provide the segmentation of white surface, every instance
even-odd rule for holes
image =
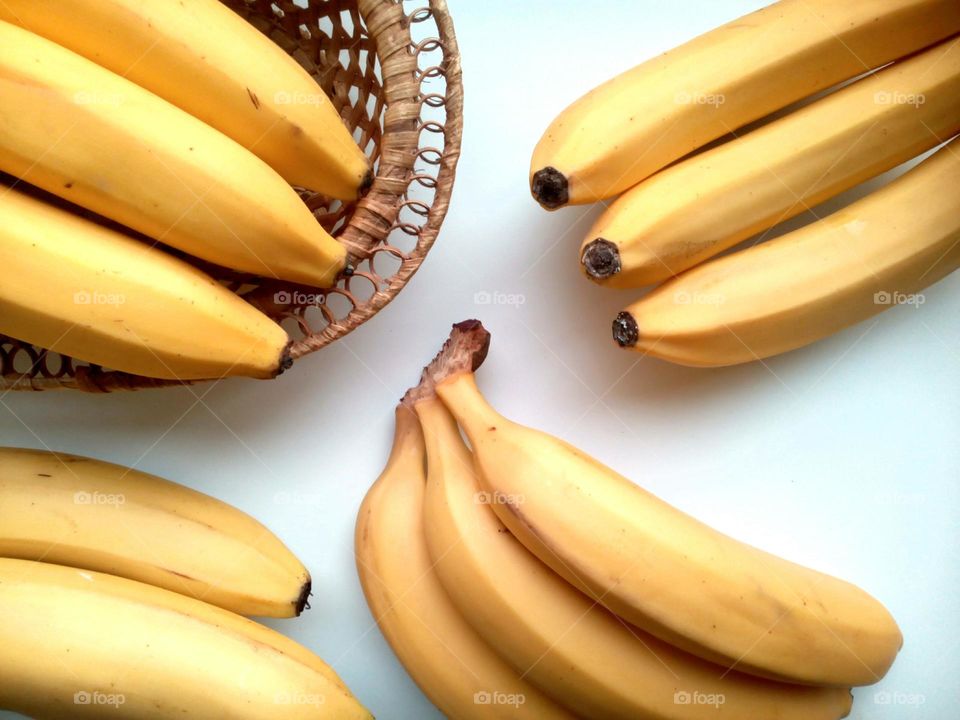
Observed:
[[[610,341],[610,320],[632,294],[601,290],[579,277],[575,250],[594,210],[575,208],[547,215],[527,195],[527,170],[531,150],[551,117],[581,93],[624,68],[763,4],[762,0],[655,1],[450,0],[463,55],[466,92],[466,132],[454,202],[436,248],[408,289],[378,317],[340,343],[304,361],[278,382],[233,381],[191,389],[97,397],[74,394],[9,394],[0,399],[1,443],[93,455],[175,479],[241,507],[269,525],[301,556],[315,576],[313,608],[299,621],[270,622],[325,657],[380,720],[438,717],[395,660],[367,611],[354,570],[351,538],[356,509],[386,460],[394,404],[439,346],[452,322],[477,315],[494,334],[490,358],[478,376],[490,400],[509,417],[560,435],[682,508],[739,538],[858,583],[886,603],[903,628],[906,643],[893,670],[879,686],[857,690],[853,719],[957,718],[960,622],[960,443],[960,273],[928,291],[923,308],[902,307],[806,349],[759,364],[714,371],[676,367],[618,350]],[[522,306],[476,304],[476,292],[517,294]]]

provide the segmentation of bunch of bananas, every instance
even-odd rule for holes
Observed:
[[[357,567],[368,603],[387,640],[425,694],[451,718],[620,718],[624,720],[682,720],[762,718],[836,720],[851,711],[851,687],[875,683],[888,671],[903,641],[889,612],[875,599],[854,585],[787,561],[727,537],[675,509],[561,440],[504,419],[481,396],[472,374],[485,356],[489,336],[476,320],[456,325],[449,341],[397,409],[395,442],[388,464],[361,507],[356,530]]]
[[[331,103],[307,72],[285,52],[217,0],[145,3],[138,0],[7,0],[0,5],[0,273],[0,333],[95,364],[155,378],[190,380],[236,375],[271,378],[287,367],[289,338],[282,328],[192,265],[157,248],[161,243],[199,260],[246,273],[328,288],[346,265],[346,250],[320,226],[292,184],[343,200],[354,200],[371,181],[370,166]]]
[[[721,366],[751,361],[803,346],[901,302],[960,267],[960,207],[954,197],[937,189],[960,181],[960,145],[950,144],[904,177],[837,212],[768,242],[704,263],[735,245],[949,140],[960,131],[960,7],[954,0],[781,0],[630,70],[584,95],[554,120],[533,152],[530,181],[533,195],[545,208],[613,200],[592,227],[579,250],[583,273],[598,284],[618,288],[659,287],[619,314],[612,326],[618,345],[689,366]],[[751,130],[746,126],[867,71],[866,76]]]
[[[243,615],[292,617],[304,610],[311,588],[310,574],[276,536],[250,516],[211,497],[154,476],[86,458],[19,449],[0,449],[0,614],[6,619],[0,628],[0,707],[40,718],[112,717],[133,720],[152,718],[258,718],[278,720],[316,718],[371,718],[332,669],[306,648]]]

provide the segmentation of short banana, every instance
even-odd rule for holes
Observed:
[[[137,85],[52,42],[0,20],[0,166],[3,171],[187,253],[235,270],[317,286],[330,286],[346,263],[346,249],[325,232],[294,190],[268,165],[231,139]]]
[[[954,140],[916,167],[883,188],[818,221],[773,240],[702,265],[660,286],[618,315],[614,323],[614,337],[621,346],[685,365],[718,366],[748,362],[801,347],[870,317],[897,304],[921,305],[923,289],[960,267],[960,208],[950,188],[960,187],[960,141]]]
[[[0,186],[0,333],[109,368],[155,378],[179,380],[212,379],[236,374],[264,378],[275,376],[289,365],[289,337],[277,324],[193,266],[120,233],[7,187]]]
[[[194,597],[243,615],[290,617],[300,614],[309,596],[311,584],[309,573],[287,547],[264,526],[240,510],[189,488],[129,468],[76,456],[24,449],[0,448],[0,556],[48,562],[126,577]]]
[[[630,720],[697,720],[705,718],[778,718],[782,720],[834,720],[848,715],[852,697],[847,689],[805,687],[778,683],[729,671],[685,653],[621,621],[544,565],[509,533],[488,505],[513,499],[483,493],[475,480],[471,454],[464,444],[455,421],[436,397],[420,400],[415,406],[426,436],[428,476],[425,510],[426,537],[438,576],[462,614],[492,646],[520,672],[584,717]],[[717,702],[692,701],[696,698],[716,698]]]
[[[423,502],[425,482],[425,454],[423,437],[414,411],[406,403],[397,408],[395,438],[388,465],[368,493],[360,509],[356,529],[356,555],[358,572],[370,610],[388,642],[416,683],[444,714],[457,720],[479,720],[516,718],[573,720],[573,716],[526,681],[493,652],[457,612],[432,570],[423,530]]]
[[[766,126],[679,163],[637,185],[615,201],[590,230],[580,257],[587,276],[610,287],[637,287],[666,280],[772,226],[916,156],[960,131],[960,42],[949,40],[881,71]]]
[[[684,650],[734,669],[778,680],[840,687],[876,683],[890,667],[903,640],[892,616],[877,600],[853,585],[775,557],[726,536],[680,512],[573,447],[549,435],[511,422],[499,415],[481,396],[468,365],[464,364],[436,377],[436,390],[470,439],[479,480],[486,493],[508,500],[492,506],[515,537],[556,572],[627,621]],[[462,345],[476,345],[481,329],[465,332]]]
[[[0,706],[42,720],[65,720],[96,717],[137,720],[234,718],[248,720],[371,719],[330,667],[310,651],[267,627],[206,603],[132,580],[56,565],[16,559],[0,559],[0,648]]]
[[[4,0],[0,5],[0,20],[18,24],[84,56],[174,104],[248,148],[290,182],[344,200],[356,199],[359,190],[370,182],[369,165],[328,98],[307,72],[288,54],[218,0],[191,0],[187,2],[144,2],[140,0]],[[248,181],[257,190],[253,177]]]
[[[933,44],[960,31],[960,4],[953,0],[784,0],[731,22],[613,78],[576,101],[554,120],[534,150],[530,177],[533,196],[547,209],[611,198],[696,149],[774,111],[831,86]],[[556,76],[563,75],[558,62]]]

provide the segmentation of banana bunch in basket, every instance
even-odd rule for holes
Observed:
[[[612,327],[618,345],[689,366],[722,366],[759,359],[803,346],[895,305],[922,299],[918,293],[960,266],[960,201],[952,190],[960,181],[960,146],[954,141],[890,184],[805,227],[717,259],[713,258],[774,226],[928,151],[960,133],[960,4],[954,0],[784,0],[714,30],[618,76],[578,100],[553,121],[534,151],[530,179],[533,196],[546,208],[600,202],[606,207],[583,241],[579,256],[584,274],[596,283],[616,289],[660,285],[618,315]],[[751,123],[864,73],[868,74],[804,106],[751,129]]]
[[[248,274],[324,288],[331,286],[347,262],[346,249],[321,227],[293,185],[346,201],[354,200],[371,182],[370,165],[322,89],[295,60],[218,0],[194,0],[184,3],[131,0],[5,0],[0,6],[0,322],[2,334],[108,368],[155,378],[189,380],[238,375],[273,378],[288,365],[289,337],[281,327],[183,257]]]

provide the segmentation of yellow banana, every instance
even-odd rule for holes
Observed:
[[[455,421],[436,397],[420,400],[415,406],[426,436],[428,475],[425,509],[427,542],[441,582],[466,619],[516,669],[583,717],[631,720],[700,720],[706,718],[778,718],[782,720],[835,720],[847,715],[852,704],[849,689],[793,686],[731,672],[687,654],[623,622],[583,594],[533,556],[502,525],[488,505],[513,499],[484,494],[475,480],[471,453],[464,445]]]
[[[311,584],[308,571],[276,536],[247,514],[213,498],[180,485],[128,468],[83,457],[24,449],[0,448],[0,556],[48,562],[121,576],[187,595],[244,615],[291,617],[300,614],[309,596]]]
[[[120,233],[9,188],[0,186],[0,333],[109,368],[155,378],[189,380],[238,375],[266,378],[275,376],[289,365],[289,337],[277,324],[193,266]]]
[[[357,569],[370,610],[388,642],[415,682],[444,715],[459,720],[479,720],[516,718],[574,720],[571,715],[521,677],[486,644],[457,612],[432,570],[423,529],[423,501],[426,478],[424,440],[415,414],[406,402],[397,408],[394,444],[387,466],[367,495],[359,512],[356,530]]]
[[[232,269],[317,286],[330,286],[346,263],[345,249],[324,231],[294,190],[268,165],[231,139],[137,85],[52,42],[9,23],[0,22],[0,164],[3,171],[187,253]]]
[[[696,149],[774,111],[835,84],[936,43],[960,31],[960,5],[954,0],[784,0],[731,22],[632,69],[593,89],[562,112],[550,125],[534,150],[531,166],[531,187],[534,197],[547,209],[611,198]]]
[[[312,652],[265,626],[203,602],[128,579],[46,563],[0,558],[0,647],[0,706],[41,720],[104,717],[132,720],[239,718],[247,720],[372,719],[333,671]]]
[[[801,347],[863,320],[897,304],[921,305],[924,299],[920,291],[960,267],[960,207],[950,189],[960,186],[960,141],[954,140],[916,167],[883,188],[818,221],[773,240],[696,267],[656,289],[618,315],[614,323],[614,338],[622,346],[678,363],[697,366],[720,366],[747,362]]]
[[[322,89],[294,59],[218,0],[191,0],[187,2],[144,2],[140,0],[4,0],[0,5],[0,20],[15,23],[86,57],[172,103],[254,152],[289,182],[344,200],[356,199],[360,189],[370,183],[369,164]],[[258,190],[255,177],[238,177]]]
[[[960,131],[960,42],[949,40],[911,58],[898,63],[768,125],[677,164],[639,184],[617,199],[590,230],[580,255],[587,276],[610,287],[639,287],[672,277],[758,233],[918,155]]]
[[[903,640],[892,616],[877,600],[853,585],[768,554],[726,536],[680,512],[573,447],[549,435],[505,420],[485,401],[476,386],[469,364],[463,362],[435,375],[436,391],[465,431],[473,448],[478,478],[485,492],[508,501],[492,504],[498,516],[517,539],[564,578],[627,621],[677,647],[730,668],[778,680],[840,687],[875,683],[889,669]],[[469,348],[481,344],[482,329],[474,328],[452,342]]]

